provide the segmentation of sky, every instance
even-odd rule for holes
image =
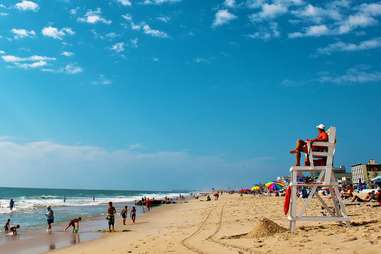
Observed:
[[[288,153],[297,139],[316,137],[316,124],[337,127],[337,144],[335,165],[350,165],[374,159],[381,161],[379,145],[381,117],[380,97],[381,93],[380,33],[381,1],[237,0],[44,0],[0,1],[0,175],[0,186],[159,190],[251,187],[254,183],[268,181],[287,174],[295,159]]]

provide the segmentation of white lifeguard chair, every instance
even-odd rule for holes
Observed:
[[[308,153],[306,156],[309,158],[310,166],[294,166],[290,168],[291,176],[291,181],[290,183],[291,189],[290,210],[288,218],[290,222],[290,230],[293,234],[296,229],[296,221],[336,221],[349,223],[350,218],[347,215],[345,211],[345,207],[342,201],[337,182],[333,172],[333,159],[335,151],[336,139],[336,127],[330,127],[327,131],[329,138],[328,142],[314,142],[312,146],[322,148],[317,151],[313,151],[311,144],[308,141]],[[316,197],[320,202],[322,206],[328,213],[324,216],[305,216],[306,210],[313,197]],[[303,200],[302,210],[297,211],[297,192],[299,187],[303,187],[310,188],[310,192],[307,199]],[[310,183],[298,182],[298,176],[306,172],[319,174],[317,180]],[[333,204],[333,209],[328,206],[326,201],[322,198],[318,192],[321,188],[325,188],[329,189]],[[318,164],[325,161],[323,166]]]

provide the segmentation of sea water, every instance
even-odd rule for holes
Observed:
[[[41,227],[46,224],[46,208],[50,205],[55,213],[55,223],[64,222],[76,217],[88,218],[105,215],[108,201],[112,201],[118,208],[125,204],[130,206],[136,200],[138,200],[145,196],[151,198],[159,199],[166,197],[172,198],[177,197],[181,194],[186,196],[188,192],[172,192],[136,191],[110,190],[93,190],[71,189],[54,189],[20,188],[6,188],[0,187],[0,226],[4,224],[9,217],[13,225],[20,224],[23,229],[29,229],[35,227]],[[12,212],[9,207],[10,198],[15,201],[15,207]]]

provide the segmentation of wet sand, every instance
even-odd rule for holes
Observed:
[[[166,206],[158,208],[138,219],[138,223],[134,225],[118,226],[119,233],[106,233],[103,238],[52,252],[56,254],[67,254],[142,253],[197,253],[201,254],[216,253],[283,253],[287,254],[296,253],[342,253],[371,254],[380,253],[381,245],[381,208],[368,206],[366,204],[347,206],[348,213],[352,218],[352,226],[345,226],[329,222],[325,223],[311,222],[299,224],[296,234],[292,235],[288,232],[284,232],[260,237],[251,231],[256,228],[261,218],[265,217],[284,227],[288,226],[287,218],[283,214],[283,197],[266,197],[244,196],[224,194],[219,200],[209,202],[198,200],[192,200],[186,203]],[[309,213],[320,213],[320,207],[316,202]]]

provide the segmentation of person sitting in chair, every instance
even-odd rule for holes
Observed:
[[[291,154],[295,154],[296,158],[296,162],[295,166],[300,166],[301,152],[308,154],[308,142],[312,144],[314,142],[327,142],[328,140],[328,135],[326,131],[325,130],[325,126],[324,124],[320,124],[316,127],[318,131],[318,135],[316,138],[312,139],[307,139],[306,141],[299,139],[297,140],[296,144],[296,148],[290,151]],[[311,146],[314,151],[321,149],[321,148],[315,146]],[[305,162],[305,165],[309,165],[308,155]]]

